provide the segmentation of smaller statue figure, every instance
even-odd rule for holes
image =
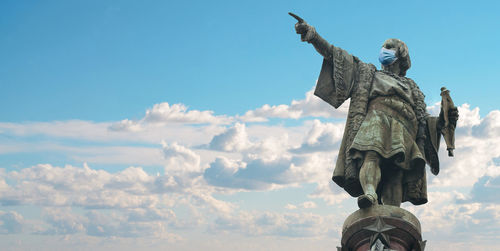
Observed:
[[[453,150],[455,149],[454,140],[454,134],[456,126],[456,119],[451,123],[448,115],[450,110],[457,109],[454,104],[450,96],[450,91],[445,88],[447,87],[442,87],[441,90],[442,101],[441,102],[441,107],[442,111],[439,113],[443,115],[444,125],[440,130],[445,140],[447,146],[448,156],[454,156]]]

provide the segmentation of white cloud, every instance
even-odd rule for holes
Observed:
[[[108,128],[113,131],[141,131],[147,124],[159,126],[168,123],[195,124],[227,124],[232,121],[232,117],[222,116],[217,116],[213,115],[213,111],[208,111],[190,110],[183,104],[170,104],[166,102],[156,104],[151,108],[147,110],[145,116],[141,119],[136,121],[127,119],[111,124]]]
[[[426,107],[427,108],[427,112],[432,116],[439,116],[440,111],[441,107],[441,102],[438,102]]]
[[[110,173],[106,171],[92,169],[85,165],[81,168],[71,166],[59,167],[44,164],[23,169],[19,172],[12,171],[5,174],[5,178],[9,180],[9,186],[0,190],[0,204],[4,206],[15,205],[23,205],[71,207],[81,207],[87,209],[118,209],[151,208],[165,206],[173,207],[177,205],[196,203],[202,208],[206,208],[215,212],[220,209],[225,212],[231,210],[231,204],[213,198],[210,189],[202,182],[201,173],[195,176],[188,172],[184,172],[173,174],[167,174],[159,176],[147,174],[141,167],[130,167],[117,173]]]
[[[74,151],[76,150],[68,146],[67,140],[72,140],[73,144],[81,143],[91,143],[98,144],[103,142],[110,143],[114,145],[141,144],[145,143],[158,144],[162,139],[168,142],[179,142],[188,143],[192,145],[201,144],[206,144],[213,136],[222,132],[226,129],[218,125],[209,124],[207,125],[190,125],[173,123],[173,124],[152,125],[146,124],[141,126],[141,130],[124,130],[118,131],[108,129],[113,123],[97,123],[89,121],[84,121],[75,120],[71,121],[38,122],[18,123],[0,123],[0,130],[9,137],[0,142],[0,152],[4,153],[27,152],[41,152],[47,149],[52,149],[59,152],[66,151],[64,148]],[[79,144],[79,151],[83,151],[81,144]],[[50,141],[42,140],[50,137]],[[37,141],[36,138],[43,138]]]
[[[317,237],[326,235],[332,226],[329,221],[332,218],[315,214],[307,213],[281,213],[267,212],[253,213],[244,211],[240,211],[237,215],[220,215],[210,229],[216,233],[229,231],[234,232],[238,232],[245,235],[256,236],[282,236],[294,238]]]
[[[231,120],[224,116],[214,116],[212,111],[202,111],[194,110],[188,111],[188,109],[185,105],[181,104],[174,104],[170,105],[166,102],[155,104],[152,108],[147,110],[144,118],[142,119],[146,122],[153,123],[178,122],[179,123],[212,123],[216,124],[221,123],[227,123]]]
[[[167,172],[175,170],[178,171],[187,171],[192,172],[201,171],[200,162],[200,156],[187,147],[178,144],[174,142],[170,145],[165,142],[162,142],[164,158],[168,161],[165,169]]]
[[[457,122],[457,127],[469,127],[477,125],[482,121],[480,121],[479,108],[477,107],[473,108],[475,109],[470,109],[470,105],[466,103],[458,107],[459,115],[459,119]]]
[[[343,135],[344,129],[344,123],[339,123],[335,124],[329,123],[322,123],[318,120],[314,120],[313,125],[310,131],[308,132],[304,141],[300,147],[292,150],[291,151],[295,153],[307,153],[323,151],[333,151],[339,148],[341,139]]]
[[[242,121],[249,122],[263,122],[268,120],[268,118],[284,118],[297,119],[307,117],[341,118],[345,118],[347,114],[349,101],[346,101],[342,106],[337,109],[334,108],[314,95],[314,88],[307,92],[305,99],[296,101],[294,99],[289,106],[284,104],[271,106],[266,104],[261,107],[254,110],[247,111],[244,115],[239,117]]]
[[[311,198],[316,198],[321,199],[329,205],[333,205],[339,207],[343,206],[341,203],[347,199],[352,198],[349,194],[335,184],[329,179],[318,183],[316,189],[308,196]]]
[[[160,237],[163,233],[167,232],[165,222],[157,221],[128,221],[126,216],[114,213],[106,213],[98,211],[91,211],[86,214],[88,221],[86,229],[87,234],[91,236],[99,236],[106,237],[110,236],[129,237],[134,237],[151,236]]]
[[[56,152],[78,161],[90,161],[98,163],[118,163],[129,167],[116,172],[69,165],[64,167],[42,164],[13,171],[0,170],[0,201],[2,208],[34,207],[43,209],[41,229],[26,226],[28,221],[19,212],[7,210],[0,212],[0,232],[5,234],[31,232],[48,235],[90,236],[120,238],[142,238],[151,237],[175,241],[190,237],[191,233],[205,231],[208,227],[209,233],[238,234],[245,240],[256,237],[303,238],[308,237],[320,239],[336,236],[350,208],[355,208],[356,201],[330,180],[344,128],[344,122],[322,122],[318,120],[304,120],[299,126],[259,123],[230,123],[237,118],[226,116],[216,116],[210,111],[189,111],[184,105],[161,103],[148,110],[144,118],[137,120],[124,120],[113,123],[96,123],[85,121],[71,121],[23,123],[0,123],[0,131],[10,139],[0,142],[0,151],[5,154],[20,152]],[[426,236],[465,242],[479,240],[465,237],[465,231],[473,232],[487,240],[499,232],[500,211],[496,197],[500,172],[500,111],[493,111],[483,118],[479,117],[479,108],[464,104],[459,107],[460,115],[457,130],[455,158],[448,158],[443,148],[440,153],[441,173],[436,177],[429,175],[429,204],[407,207],[421,218]],[[264,121],[270,118],[345,118],[347,106],[337,110],[318,99],[309,91],[304,99],[287,105],[267,106],[251,111],[240,117],[241,121]],[[290,212],[247,211],[245,201],[239,197],[242,193],[262,195],[277,192],[285,193],[295,188],[302,200],[285,201],[269,206]],[[164,174],[153,175],[139,165],[164,166]],[[300,213],[306,211],[323,212],[325,206],[317,200],[325,201],[327,209],[336,211],[335,215]],[[24,139],[40,136],[50,142],[30,142]],[[66,139],[81,141],[86,144],[64,144]],[[429,111],[436,113],[439,106],[429,106]],[[452,235],[461,236],[464,240],[458,240]],[[162,148],[157,146],[163,138]],[[458,190],[449,193],[443,191]]]
[[[248,135],[246,131],[245,125],[240,123],[235,123],[234,126],[228,129],[224,132],[213,137],[209,144],[209,148],[214,150],[223,151],[240,151],[250,148],[251,144],[248,138]]]
[[[306,209],[316,208],[317,207],[316,203],[315,203],[312,201],[307,201],[303,203],[302,202],[301,206]]]
[[[423,227],[423,235],[425,239],[435,247],[435,242],[442,242],[444,239],[463,250],[467,250],[466,246],[471,248],[473,243],[483,243],[487,245],[487,243],[497,240],[498,232],[500,229],[500,205],[484,204],[474,202],[470,203],[456,203],[456,198],[464,195],[456,191],[448,192],[435,192],[431,191],[429,194],[430,201],[426,205],[415,207],[416,206],[405,205],[405,209],[409,210],[417,216]]]
[[[45,222],[49,224],[45,229],[35,233],[46,235],[67,235],[85,234],[89,236],[106,237],[155,237],[161,239],[165,239],[169,241],[182,239],[180,236],[170,233],[167,230],[171,223],[176,221],[175,215],[169,210],[163,211],[156,209],[138,209],[126,210],[122,212],[106,212],[95,210],[91,210],[84,214],[79,214],[74,212],[69,208],[47,208],[43,211]],[[146,216],[145,214],[151,214]]]
[[[18,213],[14,211],[4,212],[5,211],[0,211],[0,234],[14,234],[21,233],[23,230],[24,224],[24,220],[23,216]]]
[[[492,138],[496,138],[500,137],[500,111],[498,110],[494,110],[487,114],[485,118],[481,120],[479,124],[476,125],[473,129],[473,135],[479,137],[491,139]]]
[[[125,119],[118,122],[116,122],[112,124],[107,128],[112,131],[128,131],[137,132],[142,130],[143,129],[140,124],[136,121],[132,121],[128,119]]]
[[[500,176],[493,177],[485,175],[485,176],[479,178],[472,188],[470,192],[470,198],[465,197],[458,199],[458,202],[467,203],[489,203],[500,204],[500,197],[498,196],[500,193]],[[500,170],[500,165],[496,167]]]
[[[41,234],[60,235],[81,233],[85,231],[88,223],[88,219],[80,215],[72,213],[70,208],[46,208],[43,213],[46,221],[51,227],[41,232]]]
[[[441,172],[437,177],[429,176],[432,186],[471,187],[481,177],[486,175],[491,176],[495,176],[500,175],[500,170],[494,160],[500,156],[500,111],[493,111],[483,118],[479,118],[479,109],[475,108],[471,110],[467,103],[459,107],[460,115],[456,132],[455,143],[456,148],[455,153],[455,157],[451,158],[446,155],[444,142],[442,142],[440,154]]]
[[[182,239],[179,235],[171,233],[176,229],[194,228],[206,221],[208,215],[231,214],[236,207],[231,203],[214,198],[212,189],[204,183],[200,173],[185,171],[162,175],[150,175],[139,167],[131,167],[115,173],[92,169],[86,165],[81,168],[70,166],[60,167],[45,164],[6,173],[4,169],[0,169],[0,180],[7,180],[0,190],[0,205],[4,207],[15,205],[19,207],[45,207],[43,215],[44,224],[39,224],[26,228],[22,215],[14,211],[8,212],[0,212],[0,233],[22,233],[24,228],[28,233],[47,235],[70,235],[81,234],[102,237],[141,237],[146,236],[176,241]],[[178,217],[174,211],[180,208],[191,213]],[[176,154],[191,153],[178,145]],[[80,207],[78,214],[72,209]]]

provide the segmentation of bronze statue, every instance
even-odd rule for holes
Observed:
[[[314,94],[336,108],[350,97],[350,105],[343,138],[332,179],[337,184],[342,187],[353,197],[358,197],[358,206],[363,209],[376,204],[392,205],[399,207],[402,202],[409,201],[416,205],[427,203],[427,190],[425,164],[429,164],[434,175],[438,175],[439,169],[438,150],[441,133],[446,133],[449,155],[452,156],[454,131],[458,117],[458,112],[447,92],[443,93],[443,106],[439,117],[431,117],[427,112],[423,94],[415,82],[405,76],[411,64],[408,48],[405,43],[397,39],[388,39],[383,43],[379,59],[382,64],[382,70],[377,70],[374,65],[362,62],[342,49],[330,44],[317,33],[315,28],[293,13],[288,13],[298,20],[295,26],[296,32],[301,35],[301,40],[310,43],[324,58]]]

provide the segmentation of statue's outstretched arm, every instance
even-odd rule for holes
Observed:
[[[333,55],[334,46],[328,42],[317,33],[314,27],[306,23],[303,19],[292,13],[288,13],[299,21],[295,25],[296,33],[301,35],[301,41],[311,43],[320,54],[327,59],[332,59]]]
[[[314,47],[323,57],[327,59],[331,59],[333,56],[334,46],[327,41],[314,31],[315,35],[313,37],[310,41],[307,42],[312,43]]]

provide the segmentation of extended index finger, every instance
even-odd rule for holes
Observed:
[[[304,21],[302,18],[293,13],[289,12],[288,13],[288,14],[296,19],[299,23],[303,23]]]

